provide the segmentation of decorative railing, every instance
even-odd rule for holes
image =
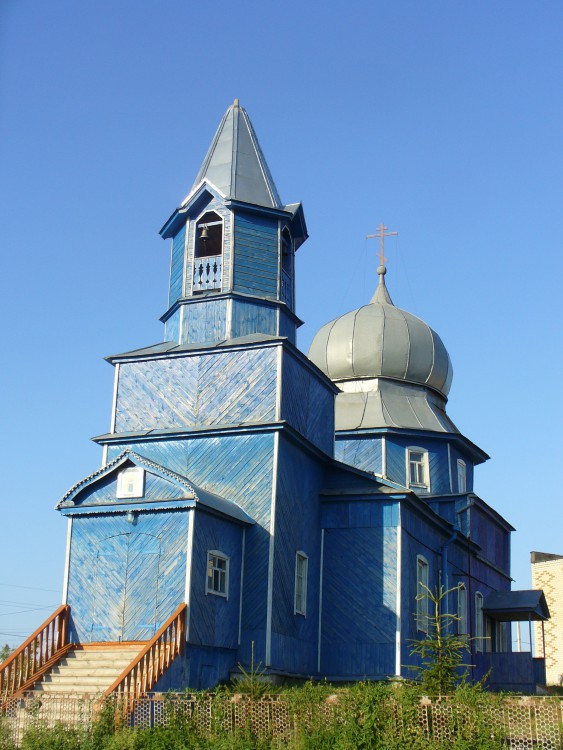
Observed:
[[[212,290],[220,290],[222,282],[222,255],[203,258],[195,258],[194,263],[193,286],[193,292]]]
[[[71,648],[73,644],[67,644],[68,618],[70,609],[69,605],[61,605],[43,624],[0,665],[0,699],[5,699],[14,694],[28,689],[44,674]]]
[[[141,697],[151,690],[175,658],[183,652],[185,645],[185,613],[188,606],[183,602],[157,632],[133,661],[104,693],[102,698],[113,696],[123,697],[128,701]]]

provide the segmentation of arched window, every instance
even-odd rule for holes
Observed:
[[[293,245],[290,233],[288,229],[284,228],[282,232],[281,241],[281,292],[280,296],[282,301],[289,305],[292,305],[292,286],[291,281],[292,277]]]
[[[208,211],[197,221],[195,229],[195,250],[193,284],[193,292],[200,292],[212,290],[221,291],[222,282],[223,219],[215,211]]]
[[[467,591],[465,584],[461,583],[458,588],[457,616],[458,618],[458,634],[468,634],[467,602]]]
[[[466,463],[461,459],[457,459],[457,469],[458,493],[464,493],[467,491],[466,472]]]
[[[424,556],[418,554],[417,559],[417,564],[416,579],[417,583],[416,596],[416,618],[417,630],[428,633],[428,622],[429,618],[428,613],[429,601],[428,597],[429,591],[429,566],[428,562]]]
[[[198,258],[207,258],[213,256],[218,256],[222,254],[223,240],[223,222],[219,214],[213,211],[208,211],[197,221],[196,228],[196,239],[195,256]]]
[[[484,626],[483,603],[483,596],[481,592],[475,592],[475,635],[476,651],[480,652],[484,652]]]

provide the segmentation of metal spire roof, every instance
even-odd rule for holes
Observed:
[[[254,130],[247,113],[239,104],[239,100],[235,99],[224,115],[190,192],[190,196],[203,180],[207,180],[228,198],[270,208],[282,208],[283,206]]]

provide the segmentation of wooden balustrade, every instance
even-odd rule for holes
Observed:
[[[157,632],[136,658],[104,693],[102,697],[116,696],[121,697],[129,701],[138,698],[151,691],[158,680],[176,657],[183,652],[185,645],[185,613],[188,606],[183,602]]]
[[[61,605],[43,624],[0,665],[0,699],[5,699],[32,686],[36,680],[51,668],[72,645],[67,644],[69,605]]]
[[[194,264],[193,285],[193,292],[212,290],[220,291],[222,283],[222,255],[212,256],[204,258],[195,258]]]

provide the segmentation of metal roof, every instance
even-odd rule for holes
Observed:
[[[516,621],[531,620],[538,621],[550,619],[550,613],[542,590],[522,590],[517,591],[493,592],[487,595],[484,602],[483,611],[492,618],[499,621]]]
[[[254,130],[247,113],[239,104],[239,100],[235,99],[234,103],[230,106],[223,117],[189,194],[184,203],[186,203],[204,180],[208,181],[227,198],[261,206],[280,209],[284,208]]]

